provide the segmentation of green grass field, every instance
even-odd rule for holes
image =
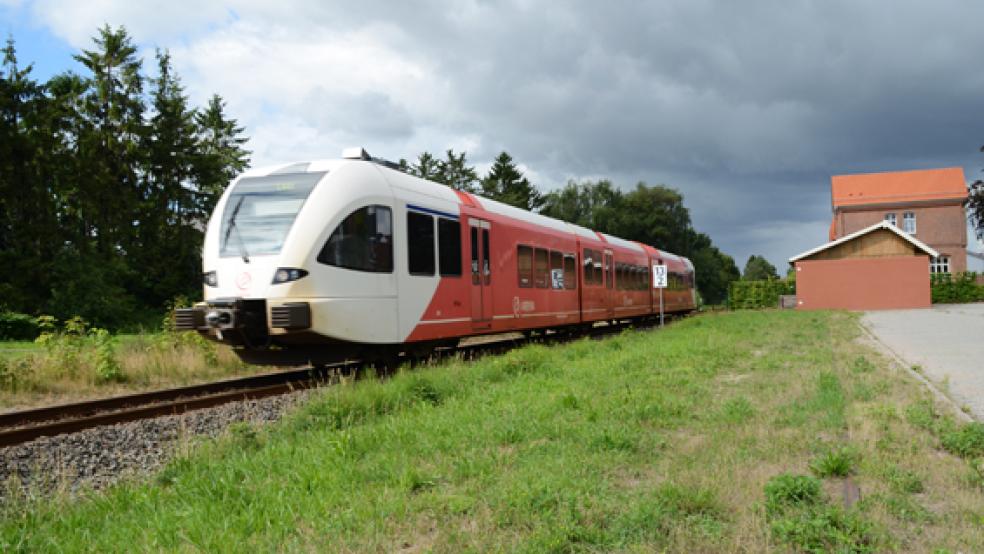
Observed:
[[[691,318],[660,331],[627,332],[617,337],[547,347],[534,345],[472,363],[458,361],[402,373],[386,381],[364,380],[327,389],[305,408],[279,424],[262,428],[235,426],[223,440],[191,446],[159,475],[80,499],[13,500],[5,506],[0,531],[2,551],[427,551],[628,552],[677,551],[973,551],[984,545],[984,470],[975,459],[984,455],[979,426],[959,427],[930,403],[921,387],[856,341],[857,319],[849,314],[764,311],[714,314]],[[861,487],[862,500],[847,510],[841,504],[842,476],[846,474]]]

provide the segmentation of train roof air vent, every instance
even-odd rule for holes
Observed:
[[[342,154],[342,159],[353,159],[364,160],[368,161],[372,159],[368,152],[364,148],[360,147],[352,147],[343,149]]]
[[[372,157],[364,148],[358,147],[352,147],[350,148],[345,148],[342,153],[342,158],[345,159],[360,160],[369,161],[397,171],[404,171],[400,164],[381,158]]]

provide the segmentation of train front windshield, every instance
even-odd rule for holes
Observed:
[[[226,203],[220,226],[220,257],[241,257],[245,260],[254,255],[271,255],[279,253],[287,235],[301,208],[315,186],[326,173],[296,173],[241,179],[235,186]]]

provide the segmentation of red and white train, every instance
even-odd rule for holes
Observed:
[[[660,291],[653,286],[653,265],[665,265],[669,278],[661,298],[666,313],[688,312],[695,308],[694,268],[688,259],[645,245],[600,233],[411,176],[357,148],[345,152],[342,159],[249,170],[230,184],[214,210],[204,241],[204,302],[176,312],[176,326],[231,344],[245,361],[270,364],[325,363],[347,358],[381,359],[402,351],[421,353],[473,335],[590,326],[596,322],[650,318],[660,313]]]

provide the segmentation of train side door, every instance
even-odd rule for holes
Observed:
[[[487,328],[491,326],[492,315],[492,279],[490,246],[491,242],[491,226],[489,221],[469,217],[470,270],[472,318],[476,328]]]
[[[605,278],[605,287],[604,296],[607,309],[607,314],[610,319],[615,317],[615,294],[614,283],[615,271],[613,257],[613,252],[610,250],[605,250],[603,255]]]

